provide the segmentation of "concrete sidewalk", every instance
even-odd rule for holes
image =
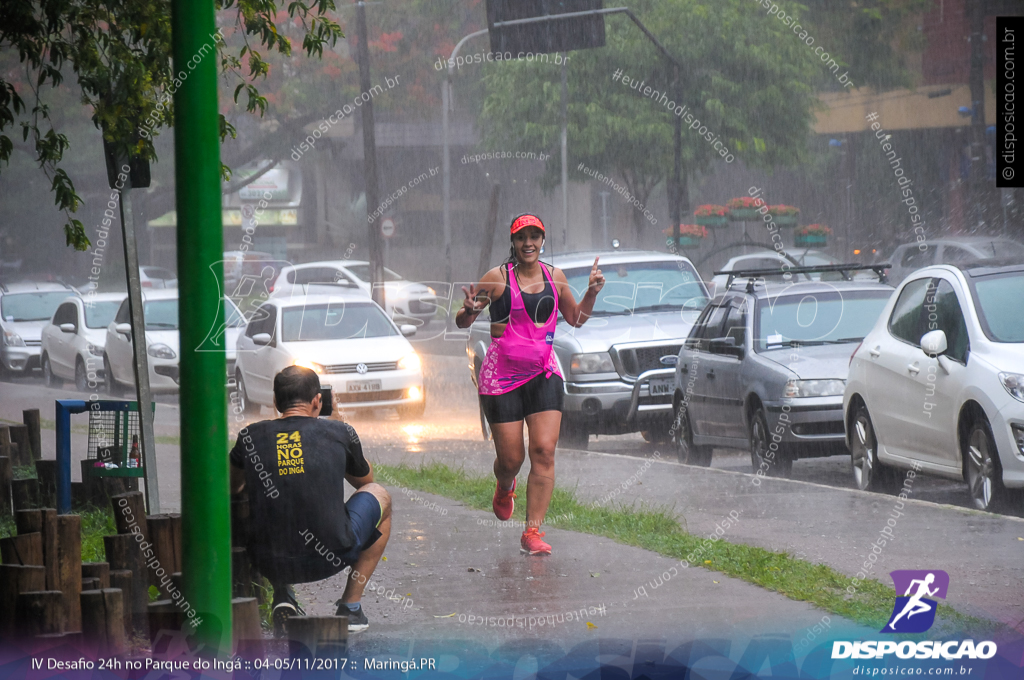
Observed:
[[[951,574],[947,602],[961,612],[1021,629],[1024,616],[1024,523],[1022,519],[913,500],[913,496],[897,511],[898,497],[778,479],[761,479],[758,486],[753,475],[677,464],[671,452],[647,460],[599,453],[561,450],[556,455],[557,486],[574,489],[582,502],[602,502],[616,489],[622,491],[609,502],[666,507],[689,533],[708,535],[731,513],[739,513],[740,521],[729,528],[724,540],[787,552],[808,562],[824,564],[853,577],[863,568],[871,549],[892,516],[897,525],[889,528],[896,540],[887,541],[867,575],[891,586],[888,572],[899,569],[941,569]],[[490,475],[494,453],[488,442],[440,441],[418,444],[421,451],[411,455],[401,446],[370,442],[364,438],[364,447],[372,461],[416,466],[437,461],[476,474]],[[528,462],[519,476],[525,480]]]

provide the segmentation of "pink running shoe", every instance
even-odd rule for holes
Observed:
[[[516,481],[514,478],[512,489],[507,491],[500,488],[500,484],[496,483],[496,490],[492,500],[492,506],[495,516],[502,521],[506,521],[511,518],[514,510],[514,499],[517,497],[514,492],[516,487]]]
[[[536,527],[530,527],[521,535],[521,552],[531,555],[551,555],[551,546],[540,539],[546,534],[543,532],[539,532]]]

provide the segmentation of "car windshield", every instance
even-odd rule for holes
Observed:
[[[0,301],[0,313],[5,321],[12,322],[44,321],[50,319],[60,303],[69,297],[69,290],[55,292],[39,292],[21,293],[4,295]]]
[[[797,346],[852,343],[860,342],[873,327],[890,296],[890,290],[842,292],[836,291],[798,293],[798,284],[783,295],[765,299],[759,302],[754,326],[756,351]]]
[[[976,291],[977,306],[987,336],[995,342],[1018,343],[1024,342],[1024,317],[1020,312],[1020,302],[1024,297],[1024,273],[1012,272],[1007,274],[979,278],[974,281],[974,287]]]
[[[84,304],[85,316],[85,324],[87,328],[103,328],[109,325],[113,320],[120,306],[121,302],[116,300],[98,301],[90,301],[86,300]]]
[[[684,310],[698,312],[707,304],[708,298],[696,272],[687,261],[657,261],[653,262],[631,262],[612,264],[598,263],[606,281],[595,302],[593,316],[626,315],[639,312]],[[588,286],[591,267],[564,269],[571,290],[578,301],[585,294]]]
[[[144,305],[144,313],[146,330],[174,330],[178,329],[178,299],[172,299],[147,301]]]
[[[376,305],[339,302],[331,304],[312,305],[301,307],[284,308],[282,323],[282,336],[284,342],[318,341],[391,336],[398,334],[393,325],[384,313]]]
[[[369,265],[365,264],[357,264],[355,265],[345,265],[345,269],[353,276],[361,281],[366,282],[370,281]],[[401,276],[392,270],[384,268],[384,282],[391,282],[404,280]]]

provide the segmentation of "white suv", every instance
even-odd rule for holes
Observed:
[[[422,416],[426,401],[420,359],[405,336],[414,335],[416,326],[404,325],[399,330],[378,305],[359,292],[341,295],[313,295],[291,299],[272,299],[257,309],[237,343],[236,382],[240,408],[247,414],[257,415],[261,406],[273,406],[273,381],[276,374],[290,365],[305,366],[320,374],[321,385],[331,385],[336,405],[343,411],[395,407],[401,417]]]
[[[889,488],[898,481],[895,468],[917,468],[938,476],[966,481],[974,506],[985,511],[1007,506],[1011,489],[1024,488],[1024,316],[1020,313],[1024,294],[1024,264],[997,266],[984,263],[971,265],[937,265],[914,272],[901,284],[872,330],[853,354],[844,399],[845,423],[855,482],[860,489]]]
[[[58,306],[69,296],[78,295],[77,291],[66,284],[25,282],[25,283],[0,284],[0,372],[26,373],[40,367],[41,341],[41,331],[49,322]]]
[[[85,392],[102,380],[105,372],[103,357],[107,326],[111,323],[125,297],[126,293],[109,293],[97,294],[89,292],[84,298],[75,296],[66,299],[56,310],[49,324],[43,328],[41,335],[42,369],[45,381],[52,386],[63,380],[73,380],[78,391]]]

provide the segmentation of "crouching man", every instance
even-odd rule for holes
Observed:
[[[342,422],[317,418],[321,408],[320,381],[315,371],[293,365],[276,374],[273,385],[275,407],[281,414],[280,418],[253,423],[241,431],[230,454],[232,493],[248,490],[250,535],[246,538],[247,551],[257,570],[273,584],[273,617],[275,637],[283,637],[288,616],[302,613],[291,585],[326,579],[351,566],[343,596],[337,603],[337,615],[347,614],[350,633],[368,629],[368,621],[360,606],[361,596],[383,553],[389,537],[391,522],[391,500],[387,491],[374,481],[372,468],[364,457],[358,436],[352,427]],[[346,503],[344,496],[344,479],[356,489]]]

